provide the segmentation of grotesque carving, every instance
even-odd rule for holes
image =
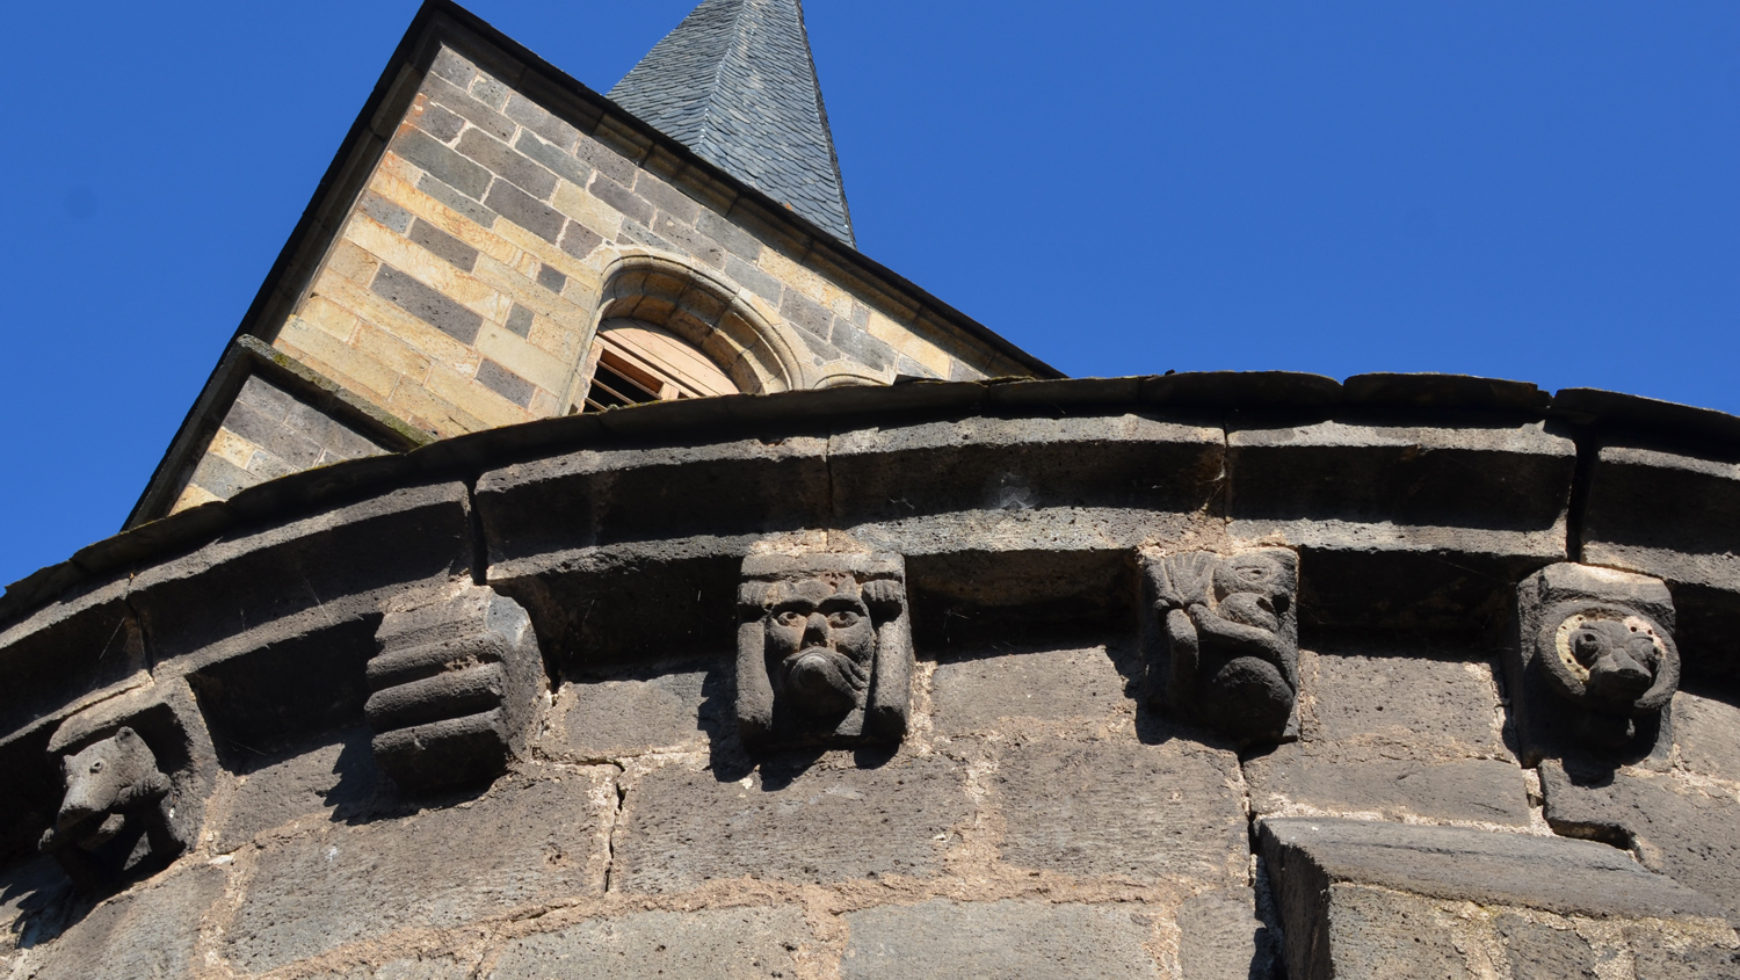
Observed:
[[[190,844],[185,830],[175,825],[172,780],[159,769],[157,758],[143,739],[131,727],[124,727],[61,758],[65,792],[54,823],[41,839],[41,849],[53,855],[76,883],[86,886],[106,883],[164,866]]]
[[[744,742],[758,747],[777,742],[824,742],[899,741],[906,731],[912,658],[910,630],[906,609],[903,560],[897,555],[762,555],[745,559],[739,599],[737,714]]]
[[[1298,651],[1297,616],[1294,600],[1297,576],[1297,556],[1288,549],[1270,548],[1244,552],[1232,557],[1199,552],[1143,557],[1147,622],[1145,629],[1151,700],[1162,703],[1171,713],[1214,727],[1242,742],[1274,741],[1294,733]]]
[[[522,753],[544,682],[542,658],[529,616],[518,604],[486,587],[462,586],[445,594],[404,596],[392,603],[375,635],[380,651],[366,666],[371,693],[364,710],[375,735],[371,744],[380,767],[405,791],[416,792],[486,782],[504,772],[510,760]]]
[[[1671,597],[1661,581],[1621,571],[1566,563],[1544,569],[1523,582],[1518,592],[1518,636],[1512,656],[1513,685],[1523,696],[1513,699],[1523,723],[1520,727],[1526,753],[1536,760],[1544,753],[1573,749],[1641,756],[1667,748],[1666,709],[1677,687],[1681,663],[1671,634],[1675,615]]]

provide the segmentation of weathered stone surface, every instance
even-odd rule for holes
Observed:
[[[215,647],[202,660],[247,652],[308,631],[304,617],[324,625],[377,614],[378,599],[412,583],[443,581],[468,569],[471,557],[469,504],[464,484],[437,483],[391,491],[364,501],[272,527],[233,535],[189,554],[139,572],[129,599],[153,638],[154,654],[160,661]]]
[[[1281,975],[1281,954],[1279,936],[1260,919],[1255,910],[1256,892],[1249,887],[1211,891],[1194,897],[1180,908],[1176,919],[1180,934],[1179,960],[1181,975],[1192,980],[1273,980]]]
[[[745,558],[738,599],[738,650],[735,683],[737,732],[745,744],[761,749],[777,745],[898,743],[908,728],[913,650],[903,558],[892,554],[808,553],[800,555],[760,554]]]
[[[1509,600],[1508,585],[1541,564],[1565,559],[1565,523],[1577,453],[1571,440],[1546,432],[1539,421],[1454,426],[1375,424],[1332,420],[1229,429],[1227,447],[1230,482],[1228,533],[1235,543],[1283,542],[1299,550],[1309,576],[1302,582],[1301,603],[1315,623],[1363,627],[1380,626],[1467,629],[1472,617],[1501,613]]]
[[[1568,980],[1596,980],[1597,956],[1591,945],[1571,928],[1532,921],[1514,913],[1507,913],[1495,918],[1494,929],[1503,946],[1513,973],[1516,977],[1562,978]],[[1639,977],[1648,977],[1649,973],[1640,973]]]
[[[1287,935],[1309,935],[1308,917],[1324,913],[1322,896],[1329,883],[1349,882],[1444,899],[1536,908],[1566,914],[1674,917],[1720,917],[1720,906],[1684,885],[1639,866],[1625,851],[1589,841],[1469,829],[1322,818],[1280,818],[1259,822],[1264,856],[1281,901]]]
[[[522,606],[484,586],[460,585],[430,592],[414,591],[391,600],[375,636],[381,650],[366,666],[371,693],[364,709],[375,735],[371,743],[379,766],[404,792],[424,793],[443,788],[484,783],[501,774],[512,759],[524,756],[525,744],[546,687],[542,655],[528,615]]]
[[[1735,502],[1740,501],[1740,464],[1635,446],[1602,445],[1590,476],[1583,528],[1584,561],[1627,569],[1681,583],[1705,585],[1733,591],[1740,568],[1740,524]]]
[[[1288,977],[1303,980],[1326,980],[1330,977],[1386,978],[1401,977],[1449,980],[1475,975],[1468,958],[1449,931],[1449,919],[1432,900],[1354,884],[1333,884],[1323,899],[1329,910],[1326,926],[1311,937],[1310,959],[1299,957],[1298,942],[1292,935],[1293,922],[1289,919]]]
[[[1490,662],[1449,656],[1399,656],[1396,648],[1346,642],[1325,642],[1314,655],[1302,656],[1303,689],[1310,697],[1310,710],[1303,726],[1306,741],[1332,741],[1412,748],[1428,758],[1449,755],[1495,756],[1507,753],[1500,736],[1498,699]]]
[[[162,878],[100,905],[71,926],[53,942],[30,950],[22,961],[31,965],[25,974],[36,980],[133,980],[143,977],[179,977],[191,975],[201,963],[196,954],[200,924],[208,908],[223,895],[226,874],[210,867],[200,867]]]
[[[13,865],[0,874],[0,955],[22,946],[33,946],[57,934],[63,926],[71,890],[69,881],[60,867],[52,858],[43,856]]]
[[[471,980],[475,975],[471,967],[446,956],[427,959],[400,959],[390,961],[378,967],[361,967],[341,973],[316,974],[308,980]]]
[[[1595,760],[1611,765],[1653,757],[1664,760],[1672,743],[1671,712],[1664,712],[1678,686],[1682,666],[1673,634],[1676,622],[1673,598],[1661,580],[1615,569],[1561,562],[1531,575],[1517,586],[1516,632],[1505,652],[1507,682],[1520,756],[1531,766],[1546,756]]]
[[[1252,808],[1259,816],[1285,812],[1291,804],[1322,811],[1375,813],[1392,820],[1410,817],[1527,826],[1530,818],[1526,786],[1521,768],[1510,762],[1483,759],[1397,760],[1372,752],[1287,744],[1244,762],[1243,773],[1250,786]]]
[[[1005,729],[1010,722],[1022,719],[1106,722],[1133,714],[1133,704],[1125,693],[1126,681],[1117,664],[1120,657],[1128,669],[1135,669],[1128,651],[1099,647],[1075,649],[1018,649],[1012,652],[979,650],[952,655],[939,662],[932,677],[932,726],[938,734],[986,733]]]
[[[557,693],[547,732],[539,747],[545,752],[587,760],[615,758],[661,748],[694,747],[704,740],[706,719],[718,721],[722,689],[729,686],[728,661],[683,661],[664,668],[650,668],[619,679],[566,682]]]
[[[1632,953],[1635,973],[1639,980],[1732,980],[1740,975],[1740,945],[1732,937],[1714,941],[1708,936],[1683,936],[1667,934],[1652,924],[1626,926],[1624,933],[1625,940]]]
[[[1727,701],[1693,695],[1682,691],[1675,696],[1672,707],[1674,719],[1673,727],[1681,758],[1687,768],[1700,774],[1740,782],[1740,708]]]
[[[897,758],[877,768],[826,768],[819,766],[769,777],[767,767],[740,780],[724,781],[716,773],[673,767],[655,769],[628,783],[616,843],[611,888],[631,892],[669,892],[695,887],[713,880],[747,877],[800,882],[825,882],[885,876],[926,877],[937,873],[941,856],[970,812],[961,774],[941,759]]]
[[[334,825],[303,837],[265,844],[254,861],[248,894],[226,934],[227,956],[251,972],[266,971],[352,942],[414,927],[445,927],[569,896],[602,893],[606,846],[601,833],[603,807],[614,806],[613,771],[591,770],[541,782],[506,781],[476,802],[353,827]]]
[[[1633,843],[1645,865],[1707,895],[1725,908],[1729,920],[1740,924],[1740,838],[1732,830],[1740,824],[1740,804],[1729,791],[1700,789],[1667,775],[1647,775],[1630,769],[1580,786],[1560,763],[1551,759],[1540,767],[1548,822],[1562,833]]]
[[[1140,882],[1163,880],[1242,885],[1246,874],[1249,852],[1243,793],[1235,754],[1175,739],[1162,745],[1041,739],[1001,748],[992,788],[1006,827],[1000,850],[1006,863],[1083,877],[1111,877]]]
[[[95,583],[62,596],[19,623],[0,632],[0,663],[7,678],[8,695],[0,701],[0,734],[7,735],[33,724],[54,724],[56,717],[82,701],[95,701],[104,688],[138,683],[147,660],[139,623],[126,604],[129,585],[124,576],[118,580]]]
[[[331,820],[353,819],[364,813],[376,796],[378,776],[367,730],[353,729],[340,732],[335,740],[260,761],[255,767],[239,775],[214,844],[219,853],[229,853],[264,832],[284,826],[287,833],[313,828]]]
[[[845,978],[869,978],[894,976],[1044,978],[1158,977],[1154,958],[1144,947],[1152,928],[1150,917],[1137,907],[1060,904],[1028,900],[970,903],[936,900],[908,906],[892,905],[862,910],[845,916],[852,934],[840,968]]]
[[[1298,555],[1285,548],[1261,548],[1226,556],[1204,551],[1143,554],[1143,639],[1148,698],[1173,716],[1214,728],[1239,744],[1268,743],[1298,735],[1296,700],[1298,689]]]
[[[531,980],[544,977],[597,978],[656,976],[673,980],[723,978],[790,977],[797,975],[794,953],[813,942],[802,911],[793,907],[724,909],[689,912],[645,912],[589,921],[552,933],[531,936],[509,942],[480,975],[489,980]]]

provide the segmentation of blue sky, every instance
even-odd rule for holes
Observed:
[[[1531,381],[1544,388],[1603,387],[1740,413],[1740,188],[1740,5],[1730,0],[1612,3],[1599,0],[1335,0],[1318,3],[809,1],[807,15],[862,251],[1074,376],[1213,369],[1291,369],[1341,377],[1374,370],[1458,372]],[[14,5],[4,178],[4,302],[14,365],[0,395],[9,426],[0,581],[10,581],[117,530],[237,324],[418,5],[412,0]],[[688,11],[690,0],[473,0],[472,10],[593,88],[605,90]]]

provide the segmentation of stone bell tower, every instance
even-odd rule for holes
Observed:
[[[348,459],[410,450],[432,441],[516,423],[657,401],[892,382],[901,377],[947,380],[1056,375],[1053,369],[858,253],[799,0],[705,0],[605,97],[593,93],[455,5],[433,0],[420,13],[282,255],[129,519],[129,527],[240,492],[276,477]]]

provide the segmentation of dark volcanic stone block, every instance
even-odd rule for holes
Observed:
[[[313,828],[331,820],[357,817],[374,797],[378,777],[366,729],[353,729],[339,733],[339,739],[260,761],[238,781],[214,846],[219,853],[229,853],[265,831],[287,826],[286,833]]]
[[[1086,878],[1109,877],[1139,882],[1182,881],[1224,885],[1244,882],[1249,856],[1248,829],[1236,755],[1176,739],[1162,745],[1044,740],[1008,746],[1000,751],[992,790],[1006,827],[1000,850],[1005,863]]]
[[[0,747],[13,739],[17,730],[54,724],[73,703],[98,700],[104,688],[141,676],[146,663],[141,627],[127,605],[128,583],[124,577],[69,592],[0,634],[0,670],[6,678],[6,695],[0,702]]]
[[[673,767],[656,769],[628,784],[615,846],[612,885],[628,892],[668,892],[697,887],[709,881],[749,877],[797,882],[827,882],[888,876],[927,877],[936,874],[953,830],[968,821],[971,811],[960,774],[942,760],[899,758],[875,769],[810,768],[773,787],[764,772],[727,782],[714,773]]]
[[[1494,924],[1498,936],[1505,947],[1513,973],[1517,977],[1534,976],[1581,980],[1596,980],[1597,957],[1590,944],[1573,930],[1531,921],[1512,912],[1497,918]],[[1639,977],[1648,977],[1656,974],[1640,972]]]
[[[1252,810],[1261,816],[1282,811],[1290,804],[1302,804],[1323,811],[1378,813],[1391,820],[1410,816],[1527,827],[1530,814],[1522,768],[1511,762],[1484,759],[1398,760],[1370,752],[1310,748],[1290,743],[1244,763],[1243,772],[1251,788]]]
[[[614,774],[595,770],[565,773],[562,779],[531,783],[505,783],[469,805],[355,826],[330,825],[304,837],[262,844],[249,890],[225,935],[228,956],[249,972],[263,972],[349,943],[409,928],[443,928],[564,898],[602,893],[606,852],[600,808]]]
[[[671,912],[642,912],[583,922],[556,932],[529,936],[510,941],[479,975],[488,980],[515,980],[534,977],[595,978],[599,980],[630,976],[656,976],[670,980],[714,980],[718,978],[799,976],[795,953],[814,943],[801,908],[780,907]]]
[[[131,980],[143,977],[180,977],[194,975],[202,965],[196,955],[200,926],[208,908],[224,896],[225,873],[210,867],[196,867],[137,889],[100,905],[49,945],[36,949],[42,967],[30,976],[44,980]]]
[[[207,658],[252,650],[311,630],[298,616],[322,626],[378,616],[379,598],[414,583],[444,581],[469,569],[471,555],[468,498],[463,483],[439,483],[396,490],[365,501],[260,530],[238,532],[187,555],[139,572],[130,599],[151,634],[159,661],[192,654],[214,644]]]
[[[1730,921],[1740,924],[1740,839],[1733,830],[1740,825],[1740,803],[1727,791],[1708,792],[1664,774],[1647,776],[1628,770],[1597,778],[1592,784],[1580,785],[1557,760],[1547,760],[1540,768],[1548,822],[1559,832],[1634,844],[1645,865],[1705,894],[1724,906]]]
[[[705,738],[703,727],[709,721],[716,723],[729,711],[720,696],[729,685],[729,662],[722,660],[710,665],[692,662],[670,666],[666,672],[653,668],[634,676],[593,681],[571,681],[563,684],[556,697],[547,735],[539,745],[540,752],[582,759],[604,759],[639,754],[655,748],[695,747]]]
[[[1279,977],[1281,952],[1278,935],[1259,918],[1256,911],[1256,891],[1251,888],[1229,888],[1198,894],[1179,909],[1177,920],[1180,936],[1179,963],[1182,976],[1194,980],[1274,980]]]
[[[1126,683],[1111,652],[1102,646],[1077,649],[1046,649],[1015,652],[989,652],[973,657],[951,657],[938,664],[932,678],[933,729],[943,735],[1006,730],[1012,719],[1109,722],[1134,715],[1134,704],[1125,693]]]
[[[1060,980],[1064,978],[1159,977],[1157,964],[1144,945],[1150,934],[1149,918],[1135,907],[1123,905],[1100,906],[1025,900],[972,903],[935,900],[912,905],[883,906],[846,914],[851,936],[840,968],[845,978],[914,977],[988,977]]]
[[[1448,428],[1366,425],[1331,420],[1317,424],[1234,430],[1228,433],[1230,535],[1238,542],[1282,543],[1298,549],[1309,577],[1302,584],[1301,621],[1358,626],[1425,626],[1467,630],[1472,616],[1502,612],[1510,598],[1505,585],[1541,565],[1566,558],[1565,527],[1577,450],[1570,440],[1545,432],[1539,423]]]
[[[1606,918],[1679,919],[1697,927],[1722,914],[1718,905],[1681,884],[1638,866],[1627,853],[1594,842],[1465,829],[1315,818],[1266,819],[1259,824],[1263,853],[1285,932],[1288,976],[1300,980],[1345,976],[1462,976],[1474,969],[1435,915],[1436,900],[1467,901],[1486,906],[1511,906]],[[1538,955],[1524,950],[1521,955],[1533,962]]]
[[[1674,732],[1684,766],[1695,772],[1740,783],[1740,708],[1727,700],[1701,697],[1681,691],[1673,700]]]
[[[1405,747],[1428,759],[1446,755],[1487,756],[1506,754],[1501,735],[1498,696],[1490,662],[1457,657],[1454,650],[1436,655],[1401,656],[1401,647],[1327,639],[1316,653],[1305,653],[1301,661],[1303,690],[1310,698],[1310,711],[1304,727],[1305,741],[1355,742]]]

